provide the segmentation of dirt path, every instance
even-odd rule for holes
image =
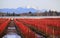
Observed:
[[[10,38],[8,37],[13,38],[15,37],[16,38],[21,38],[20,34],[19,36],[18,33],[18,32],[16,28],[15,24],[13,20],[11,20],[7,28],[6,29],[6,36],[5,34],[3,38]]]

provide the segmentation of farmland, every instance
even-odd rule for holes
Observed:
[[[28,17],[30,18],[24,17],[25,18],[19,17],[21,18],[17,17],[19,18],[15,17],[5,17],[7,18],[3,17],[4,18],[0,17],[0,38],[1,38],[8,34],[9,35],[10,34],[11,36],[12,33],[16,34],[22,38],[60,38],[60,18],[58,17],[38,17],[40,18],[36,17]]]

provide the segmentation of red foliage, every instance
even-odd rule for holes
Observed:
[[[1,35],[7,26],[10,21],[10,19],[2,19],[1,17],[0,24],[1,22],[0,27],[0,35]]]
[[[43,19],[16,19],[19,21],[26,22],[24,23],[30,24],[31,28],[33,26],[37,29],[43,32],[48,34],[49,35],[54,35],[52,34],[57,35],[59,35],[60,33],[60,29],[59,31],[60,27],[60,18],[45,18]]]
[[[22,33],[22,34],[24,37],[25,38],[38,38],[34,35],[36,34],[32,31],[22,23],[17,21],[15,20],[17,19],[14,20],[17,25]]]

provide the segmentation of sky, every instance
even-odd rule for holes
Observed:
[[[15,9],[19,7],[26,8],[33,8],[39,10],[43,9],[52,10],[60,11],[60,0],[0,0],[0,9],[7,8],[11,8],[9,9],[14,8]]]

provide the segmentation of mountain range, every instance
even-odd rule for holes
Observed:
[[[12,9],[14,8],[9,9],[9,8],[0,9],[0,12],[7,13],[14,13],[18,14],[21,13],[25,13],[32,12],[33,13],[38,12],[42,12],[42,13],[46,11],[45,9],[38,10],[33,8],[26,8],[18,7],[20,8]]]
[[[0,12],[8,13],[6,12],[10,13],[14,13],[12,12],[17,13],[24,13],[33,12],[31,13],[37,12],[37,10],[33,8],[22,8],[20,7],[16,9],[10,9],[6,8],[4,9],[0,9]]]

